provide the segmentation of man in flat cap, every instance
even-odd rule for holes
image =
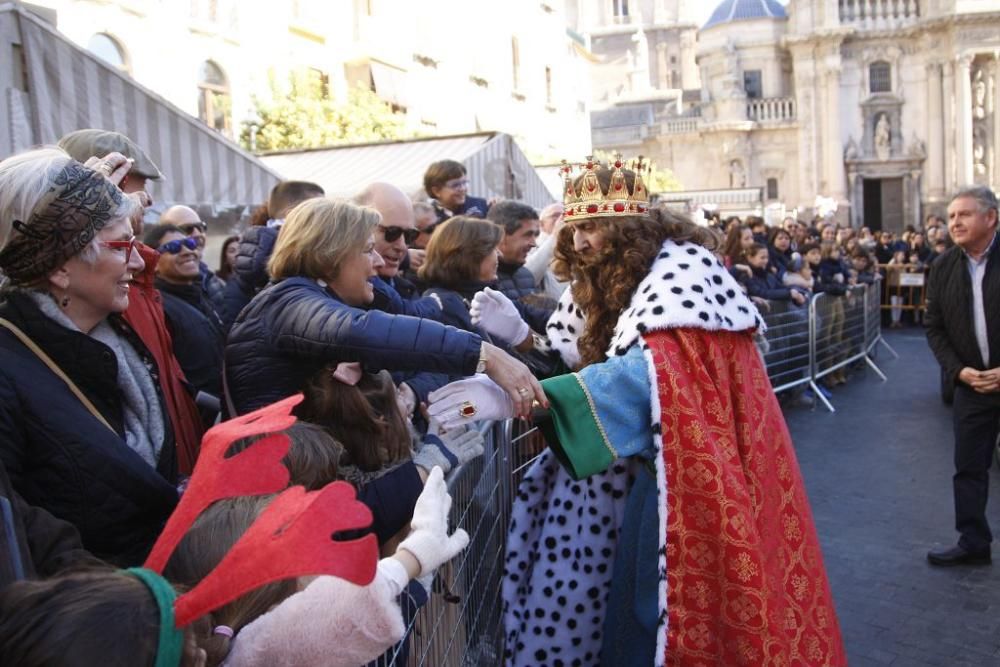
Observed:
[[[201,417],[185,376],[174,354],[171,335],[166,324],[161,295],[155,288],[154,282],[159,252],[137,241],[136,248],[145,262],[145,270],[133,276],[129,305],[123,315],[153,355],[160,371],[159,379],[166,410],[169,415],[176,442],[180,472],[189,475],[199,449],[202,432]],[[66,134],[57,144],[73,158],[84,163],[94,156],[104,159],[114,172],[105,174],[126,193],[144,192],[147,180],[160,180],[165,177],[145,152],[128,137],[118,132],[96,129],[83,129]],[[142,236],[142,215],[133,218],[133,233],[137,238]],[[147,193],[145,200],[146,207],[152,203]],[[126,162],[131,166],[125,170]]]

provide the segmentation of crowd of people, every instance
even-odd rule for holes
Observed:
[[[786,429],[750,334],[763,323],[757,309],[781,300],[802,308],[810,294],[872,280],[882,238],[825,225],[768,228],[758,219],[728,221],[724,236],[650,203],[640,177],[622,165],[593,165],[567,183],[566,202],[538,211],[524,202],[472,198],[464,166],[449,159],[429,165],[418,201],[390,183],[372,183],[350,200],[329,199],[315,182],[285,181],[275,186],[244,232],[224,241],[217,271],[206,263],[207,224],[192,207],[171,206],[154,225],[143,226],[147,181],[164,177],[141,148],[119,133],[83,129],[50,146],[0,161],[0,356],[0,535],[0,663],[29,666],[80,663],[183,665],[365,664],[389,650],[405,652],[404,627],[427,598],[436,569],[463,549],[469,537],[448,527],[450,501],[442,476],[484,452],[478,420],[536,416],[551,447],[534,466],[512,528],[504,606],[510,664],[634,664],[768,654],[801,664],[843,665],[843,650],[814,528]],[[735,575],[722,566],[666,566],[666,553],[688,553],[665,506],[666,488],[676,489],[679,515],[726,507],[742,516],[742,535],[725,543],[745,568]],[[743,470],[739,486],[686,492],[676,470],[695,426],[720,439],[713,470]],[[785,611],[705,612],[678,587],[685,576]],[[700,364],[732,382],[732,395],[704,385],[701,376],[650,386],[666,363],[687,370]],[[586,538],[572,539],[564,517],[592,498]],[[722,413],[704,416],[683,392],[697,391]],[[711,627],[712,642],[698,642],[687,626],[696,617]],[[595,613],[585,623],[559,617],[575,604]],[[779,508],[759,492],[773,483],[788,497]],[[636,573],[651,577],[653,596],[633,585]],[[750,419],[768,423],[767,431],[738,427]],[[553,642],[566,626],[579,641]],[[808,582],[790,594],[791,571]],[[906,250],[927,245],[913,232]]]

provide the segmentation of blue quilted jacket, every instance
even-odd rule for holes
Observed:
[[[454,375],[470,375],[474,373],[481,345],[481,337],[430,320],[350,307],[314,281],[306,278],[290,278],[261,291],[240,314],[230,332],[225,352],[227,390],[237,413],[244,414],[301,390],[308,379],[326,364],[358,361],[369,371],[424,371]]]

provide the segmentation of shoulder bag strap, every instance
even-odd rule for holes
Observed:
[[[70,390],[91,413],[97,419],[116,435],[116,437],[121,437],[77,386],[49,356],[29,337],[18,327],[4,318],[0,318],[0,325],[10,331],[54,373],[65,383]]]

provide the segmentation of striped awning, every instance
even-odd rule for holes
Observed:
[[[465,135],[341,146],[306,150],[274,152],[261,156],[263,162],[287,179],[306,180],[319,183],[330,196],[351,197],[373,182],[390,182],[409,194],[418,196],[423,193],[423,174],[431,163],[444,159],[452,159],[462,163],[468,172],[470,194],[478,197],[516,199],[541,209],[555,200],[512,137],[506,134],[489,132]]]
[[[0,4],[0,49],[5,53],[22,54],[24,67],[0,67],[0,158],[43,144],[53,144],[70,131],[85,128],[109,129],[123,133],[140,145],[166,176],[165,180],[149,184],[157,206],[179,203],[216,210],[257,205],[265,201],[271,188],[280,180],[278,175],[238,145],[70,41],[54,27],[18,5]]]

